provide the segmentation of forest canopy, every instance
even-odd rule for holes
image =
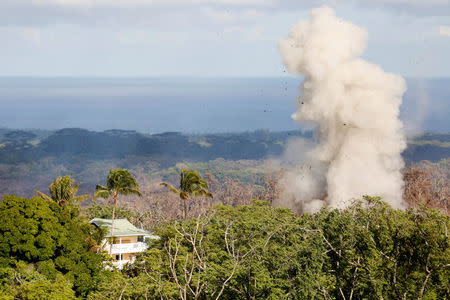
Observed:
[[[314,214],[297,215],[288,208],[275,207],[264,201],[254,200],[252,204],[235,206],[216,205],[199,217],[186,220],[173,219],[153,228],[160,239],[149,244],[149,249],[138,257],[135,263],[120,271],[101,267],[106,258],[101,252],[93,251],[95,233],[85,217],[73,208],[62,207],[38,197],[28,199],[6,195],[0,205],[0,253],[1,257],[0,278],[0,291],[8,299],[18,298],[31,299],[69,299],[75,297],[94,299],[218,299],[281,299],[390,298],[444,299],[450,297],[450,242],[448,234],[450,216],[424,206],[403,210],[394,210],[377,197],[367,197],[342,210],[325,208]],[[90,217],[97,214],[107,217],[108,211],[94,208],[86,211]],[[122,208],[118,215],[128,215]]]

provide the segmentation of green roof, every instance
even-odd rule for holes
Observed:
[[[126,219],[115,219],[114,226],[114,236],[148,236],[152,238],[159,238],[156,236],[152,235],[152,232],[137,228]],[[107,227],[110,232],[112,221],[113,220],[109,219],[94,218],[89,222],[99,227]],[[112,237],[109,233],[105,237]]]

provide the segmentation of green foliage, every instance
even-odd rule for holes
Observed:
[[[0,187],[0,195],[13,193],[23,196],[29,196],[36,190],[42,190],[47,187],[42,184],[62,175],[70,174],[75,178],[82,178],[84,184],[80,188],[80,193],[90,193],[105,175],[105,170],[115,167],[125,168],[137,172],[144,169],[147,177],[165,181],[172,180],[171,172],[166,170],[179,162],[203,162],[223,158],[230,164],[236,165],[236,168],[225,167],[222,171],[218,163],[216,168],[213,162],[209,171],[218,178],[225,176],[231,176],[245,182],[256,180],[261,184],[260,170],[247,170],[240,172],[239,160],[260,160],[272,155],[278,155],[282,153],[283,147],[279,145],[291,137],[302,135],[301,131],[261,133],[253,132],[230,134],[187,135],[176,133],[146,135],[131,131],[113,130],[98,132],[72,128],[55,131],[40,132],[33,130],[39,136],[25,144],[11,143],[3,134],[7,134],[10,130],[0,131],[0,179],[3,183]],[[200,140],[212,145],[206,148],[198,144]],[[199,170],[203,175],[203,168],[195,166],[187,168]],[[147,165],[151,161],[151,166]]]
[[[149,278],[146,274],[142,273],[136,276],[128,277],[119,272],[109,271],[111,272],[105,272],[103,279],[100,284],[98,290],[87,297],[88,300],[99,300],[120,299],[137,299],[141,300],[150,299],[156,299],[160,298],[157,292],[157,285],[149,280]],[[171,294],[169,299],[176,299],[177,294]]]
[[[405,298],[428,299],[436,295],[441,299],[448,297],[450,292],[449,287],[450,248],[447,229],[450,224],[450,217],[433,210],[424,208],[404,211],[392,209],[378,197],[372,197],[364,196],[365,202],[358,202],[344,210],[332,210],[324,209],[320,212],[313,215],[311,225],[321,231],[325,246],[328,252],[326,268],[321,271],[327,276],[330,284],[324,291],[332,298],[347,297],[355,297],[399,299]]]
[[[74,290],[72,288],[72,284],[64,276],[59,273],[56,275],[54,279],[49,279],[38,271],[34,266],[20,261],[15,267],[0,268],[0,299],[16,299],[39,300],[41,299],[56,300],[76,299]]]
[[[34,197],[29,199],[18,197],[14,196],[5,196],[0,204],[0,253],[1,265],[6,266],[10,262],[21,260],[32,262],[44,261],[52,258],[63,236],[63,226],[55,213],[58,209],[57,204],[45,200],[39,197]]]
[[[204,175],[208,173],[211,174],[220,181],[224,180],[226,178],[230,178],[234,180],[238,180],[244,183],[252,183],[260,185],[263,185],[267,170],[264,166],[265,160],[240,160],[236,161],[230,160],[225,160],[221,157],[216,159],[204,162],[185,162],[177,164],[177,166],[183,166],[184,169],[192,169],[197,170],[200,174]],[[173,178],[172,177],[178,176],[178,171],[176,167],[172,167],[167,170],[162,170],[157,173],[161,176]]]
[[[96,187],[95,197],[107,198],[111,196],[116,197],[118,194],[123,195],[136,195],[141,196],[141,193],[139,191],[139,187],[135,179],[128,170],[119,168],[115,169],[111,169],[107,178],[106,182],[106,186],[98,185]]]
[[[365,196],[364,201],[354,203],[351,207],[341,210],[324,208],[319,212],[298,217],[288,209],[273,207],[264,202],[255,201],[253,205],[234,207],[219,205],[208,215],[202,218],[169,223],[157,232],[161,239],[152,243],[148,251],[139,257],[134,265],[125,270],[123,275],[114,274],[113,278],[102,281],[100,291],[94,296],[106,295],[111,298],[134,299],[156,298],[207,299],[263,299],[381,299],[445,299],[450,297],[450,253],[448,232],[450,218],[434,210],[424,208],[403,211],[393,209],[376,197]]]
[[[187,214],[187,199],[191,199],[192,196],[199,196],[212,198],[214,196],[208,190],[208,184],[199,174],[199,173],[193,170],[187,170],[181,169],[180,174],[180,179],[179,190],[168,183],[162,182],[161,185],[169,188],[173,192],[179,196],[180,198],[184,200],[184,217],[186,220]]]
[[[95,287],[101,264],[104,259],[102,255],[92,251],[92,236],[95,236],[95,228],[89,224],[86,220],[75,215],[73,210],[66,207],[61,207],[54,202],[48,201],[38,197],[28,199],[15,196],[5,196],[0,204],[0,267],[13,267],[19,260],[36,265],[40,273],[44,275],[49,279],[55,280],[59,274],[64,275],[66,279],[73,283],[74,288],[78,295],[85,295]]]
[[[94,195],[94,200],[98,197],[105,198],[112,196],[113,200],[112,220],[111,229],[111,236],[114,236],[114,222],[116,217],[115,214],[117,203],[117,195],[135,195],[142,196],[139,190],[139,187],[135,179],[128,170],[119,168],[115,169],[116,170],[111,169],[107,178],[106,182],[106,186],[98,185],[96,187],[96,191]]]
[[[148,250],[138,256],[136,262],[121,272],[103,269],[102,264],[105,260],[99,246],[105,233],[91,225],[72,208],[38,197],[28,199],[15,196],[5,196],[0,204],[0,299],[72,299],[76,296],[91,299],[217,299],[398,299],[450,299],[450,241],[449,237],[450,217],[437,211],[423,207],[405,210],[394,210],[379,198],[366,196],[345,209],[324,208],[317,213],[298,216],[288,209],[274,206],[254,199],[253,204],[236,207],[217,205],[201,218],[169,221],[155,232],[161,239],[152,241]],[[113,214],[114,207],[95,204],[83,212],[89,216],[108,217]],[[130,211],[119,209],[115,212],[121,217],[137,218]],[[184,178],[200,185],[200,177],[194,173]],[[180,183],[181,187],[193,194],[196,189]]]
[[[161,185],[168,187],[171,191],[178,195],[181,199],[187,199],[193,196],[201,196],[212,197],[212,194],[208,192],[208,184],[199,174],[199,173],[193,170],[187,170],[181,169],[180,174],[180,180],[179,189],[178,189],[167,183],[163,182]]]
[[[85,200],[91,197],[90,195],[82,195],[78,196],[76,195],[79,187],[81,183],[74,184],[75,180],[70,177],[70,175],[65,175],[67,176],[63,176],[55,178],[53,182],[49,186],[50,197],[39,191],[34,192],[44,199],[55,202],[61,206],[73,204],[79,201]]]
[[[261,164],[266,158],[281,155],[288,140],[293,137],[312,138],[312,132],[304,134],[300,131],[269,132],[260,130],[255,132],[198,135],[166,134],[145,135],[136,132],[116,130],[112,131],[96,132],[79,129],[67,129],[45,132],[34,130],[28,132],[39,135],[29,141],[27,137],[16,136],[12,140],[4,135],[15,131],[3,129],[0,134],[0,195],[13,193],[23,196],[30,196],[35,189],[43,191],[46,187],[45,183],[59,176],[70,174],[75,178],[82,178],[84,184],[80,188],[81,193],[90,193],[105,175],[105,171],[117,166],[137,172],[144,169],[147,178],[156,179],[168,182],[177,176],[173,167],[180,162],[184,162],[187,169],[194,169],[204,176],[208,171],[220,180],[226,176],[243,182],[263,185],[264,176]],[[416,137],[409,141],[408,147],[403,154],[404,160],[416,162],[423,160],[436,161],[450,157],[450,148],[442,147],[450,142],[450,134],[446,133],[438,134],[434,133]],[[420,143],[420,141],[433,141],[438,139],[439,143]],[[251,166],[245,164],[250,160],[254,161]],[[206,148],[202,145],[212,145]],[[152,162],[149,168],[148,161]]]

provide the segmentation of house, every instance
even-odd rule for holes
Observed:
[[[108,219],[94,218],[89,222],[95,226],[109,229],[102,244],[102,248],[110,254],[113,259],[113,265],[121,269],[126,263],[133,263],[135,259],[135,255],[140,252],[144,252],[148,246],[146,242],[147,239],[159,239],[159,237],[152,234],[152,232],[137,228],[126,219],[115,219],[114,226],[114,236],[111,235],[111,228],[112,220]],[[110,243],[112,240],[112,246]]]

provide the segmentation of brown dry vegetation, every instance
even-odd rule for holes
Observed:
[[[214,195],[213,199],[197,197],[189,203],[188,216],[193,217],[204,214],[210,207],[216,204],[222,204],[234,206],[250,204],[253,199],[259,199],[277,205],[280,192],[278,183],[283,171],[269,172],[266,176],[263,186],[255,184],[246,183],[226,177],[222,181],[208,173],[204,178],[209,182],[209,189]],[[403,173],[405,182],[404,199],[409,206],[416,206],[423,202],[426,206],[440,209],[448,214],[450,210],[450,169],[448,161],[444,161],[438,164],[425,161],[404,169]],[[143,197],[123,197],[119,202],[123,206],[135,212],[135,217],[144,227],[151,228],[173,218],[183,218],[183,204],[178,196],[159,185],[159,181],[146,177],[144,173],[137,172],[137,177]]]
[[[423,202],[426,206],[440,209],[449,215],[450,211],[450,171],[449,160],[445,160],[438,163],[433,163],[426,161],[421,162],[405,169],[403,174],[405,183],[404,194],[404,200],[411,206],[416,206]]]
[[[258,199],[274,203],[278,196],[279,191],[277,183],[281,173],[268,173],[265,179],[264,186],[242,182],[238,180],[232,179],[227,177],[220,181],[209,172],[204,178],[208,181],[209,186],[209,190],[214,196],[213,198],[199,197],[193,198],[194,201],[189,201],[188,213],[188,217],[195,217],[206,213],[209,208],[216,204],[223,204],[232,206],[245,205],[251,204],[252,199]],[[150,179],[143,174],[138,172],[136,176],[139,184],[142,197],[131,196],[123,197],[119,196],[119,204],[123,207],[132,210],[135,214],[133,223],[140,223],[143,227],[151,228],[170,219],[183,217],[183,204],[181,199],[175,194],[160,185],[160,182]],[[98,199],[103,203],[108,203],[108,200],[104,200]]]

